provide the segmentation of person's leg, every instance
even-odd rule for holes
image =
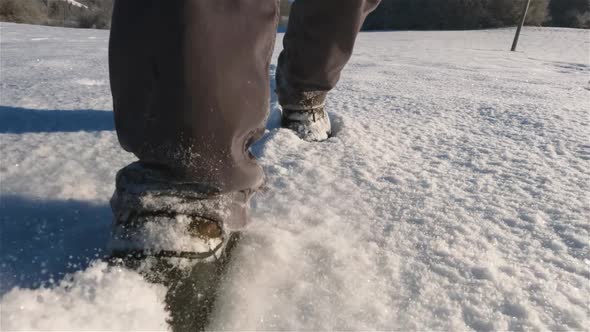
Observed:
[[[119,140],[124,149],[135,154],[140,161],[121,170],[117,177],[117,189],[111,202],[118,223],[127,223],[130,215],[157,214],[161,215],[192,214],[222,222],[232,228],[240,228],[246,221],[245,211],[251,193],[260,187],[263,181],[262,169],[248,152],[248,147],[262,134],[269,107],[269,83],[268,70],[275,37],[278,18],[278,6],[275,0],[178,0],[173,1],[151,0],[116,0],[114,9],[109,50],[109,60],[116,129]],[[200,227],[192,227],[193,232]]]
[[[170,1],[150,0],[120,0],[115,3],[110,44],[110,71],[117,133],[122,146],[137,155],[140,161],[166,168],[182,179],[209,185],[225,192],[256,188],[262,183],[262,170],[247,152],[247,147],[261,134],[269,107],[268,68],[275,38],[278,13],[275,0],[219,0],[211,1],[189,0]]]
[[[324,133],[315,133],[299,132],[300,135],[311,140],[321,140],[327,137],[325,130],[329,130],[329,123],[323,107],[327,92],[331,90],[339,80],[341,72],[351,56],[356,38],[367,15],[378,6],[380,0],[296,0],[292,7],[286,34],[283,41],[284,49],[280,55],[276,78],[279,101],[283,109],[283,125],[296,130],[302,121],[306,131],[308,125],[318,122],[319,128]]]

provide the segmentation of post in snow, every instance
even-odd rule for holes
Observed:
[[[526,0],[526,4],[524,10],[521,22],[520,23],[517,28],[514,40],[512,46],[511,51],[515,51],[516,49],[519,38],[520,33],[523,26],[525,22],[527,14],[530,4],[531,0]]]

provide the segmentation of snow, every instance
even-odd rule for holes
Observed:
[[[253,209],[254,221],[246,231],[221,285],[209,328],[215,330],[585,330],[590,324],[589,186],[590,182],[590,61],[588,32],[583,30],[526,27],[516,53],[509,52],[513,29],[474,31],[361,33],[354,57],[328,101],[335,136],[324,143],[309,143],[278,127],[278,109],[274,95],[267,135],[253,148],[268,175],[268,190],[256,196]],[[0,282],[1,330],[166,330],[165,287],[143,281],[136,272],[109,267],[97,260],[105,253],[111,216],[108,206],[116,171],[134,159],[119,148],[113,128],[106,56],[108,32],[43,27],[2,23],[0,128],[1,230]]]
[[[104,331],[125,330],[166,330],[166,320],[168,316],[162,309],[161,302],[166,291],[165,287],[144,282],[141,276],[134,272],[117,268],[109,268],[106,263],[95,263],[83,272],[77,272],[68,280],[64,280],[54,287],[34,290],[16,288],[3,297],[2,329],[6,331],[19,330],[27,331],[40,330],[78,330],[82,327],[86,330]],[[131,320],[127,319],[128,314],[142,314],[145,318]],[[135,301],[128,301],[131,297]]]
[[[61,0],[66,2],[68,2],[67,3],[77,7],[79,7],[83,8],[88,9],[88,6],[85,5],[77,1],[73,0]]]
[[[113,239],[109,245],[109,249],[127,251],[143,251],[148,252],[173,251],[177,252],[206,253],[214,250],[224,242],[221,238],[205,240],[192,238],[186,231],[193,219],[186,215],[178,214],[175,218],[163,217],[155,218],[146,222],[144,226],[137,229],[130,230],[122,227],[117,228],[113,233]],[[210,259],[214,260],[214,256]]]

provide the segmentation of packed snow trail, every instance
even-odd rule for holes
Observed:
[[[509,52],[513,29],[451,32],[401,32],[361,33],[353,59],[328,101],[336,136],[321,144],[304,142],[287,130],[278,129],[277,105],[274,99],[267,134],[253,149],[268,174],[268,190],[256,196],[253,209],[254,221],[237,248],[216,304],[210,328],[216,330],[517,330],[522,329],[583,330],[590,326],[589,186],[590,182],[590,62],[588,30],[524,28],[517,53]],[[107,203],[112,192],[115,172],[134,158],[120,149],[113,129],[106,60],[108,32],[66,29],[1,23],[2,96],[0,105],[2,254],[0,258],[1,330],[114,330],[165,329],[168,313],[164,311],[162,287],[142,281],[134,271],[108,268],[94,259],[103,255],[111,218]],[[77,272],[64,279],[64,272]]]

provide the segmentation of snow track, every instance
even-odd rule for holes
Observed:
[[[254,220],[237,249],[212,317],[211,330],[522,330],[585,330],[590,324],[589,184],[590,180],[590,66],[587,30],[525,28],[517,53],[509,53],[512,29],[460,32],[394,32],[361,34],[356,52],[337,89],[328,98],[336,136],[321,144],[304,142],[287,130],[278,129],[278,110],[274,100],[267,135],[253,148],[267,172],[269,190],[255,197]],[[112,192],[115,172],[134,158],[118,148],[111,117],[106,58],[106,31],[73,30],[2,23],[0,124],[2,255],[0,259],[1,329],[112,330],[165,329],[163,288],[143,282],[134,272],[111,269],[91,261],[102,254],[111,216],[106,203]],[[73,277],[64,279],[66,272],[77,272]]]

